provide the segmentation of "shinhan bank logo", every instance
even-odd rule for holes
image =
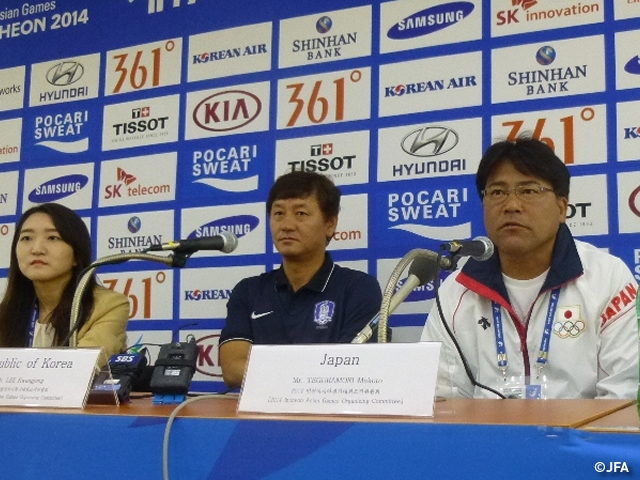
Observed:
[[[165,0],[148,0],[148,13],[151,14],[163,11],[164,9]],[[173,8],[180,7],[181,5],[181,0],[172,0]],[[187,4],[192,5],[196,3],[196,0],[188,0]],[[133,3],[134,0],[129,0],[129,3]]]

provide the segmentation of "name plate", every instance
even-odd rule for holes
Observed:
[[[101,350],[85,348],[79,349],[57,348],[46,349],[30,348],[21,349],[5,348],[0,350],[0,405],[5,406],[84,408]]]
[[[433,416],[433,411],[440,347],[440,342],[422,342],[416,343],[294,345],[256,345],[252,346],[237,411],[281,414],[294,413],[323,414],[424,416]]]

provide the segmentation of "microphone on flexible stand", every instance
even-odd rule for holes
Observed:
[[[232,232],[224,231],[218,235],[193,239],[179,240],[150,246],[146,251],[172,251],[178,253],[183,253],[188,254],[203,250],[219,250],[225,253],[229,253],[235,250],[238,244],[238,239]]]
[[[426,284],[435,278],[437,268],[437,264],[430,258],[420,257],[416,257],[411,264],[409,268],[408,276],[402,287],[391,297],[390,304],[389,313],[393,312],[415,288]],[[377,330],[380,316],[378,313],[358,334],[350,343],[366,343],[373,335]]]
[[[441,250],[448,251],[452,257],[441,257],[440,262],[440,268],[445,270],[452,271],[456,269],[458,260],[462,257],[466,256],[470,256],[478,261],[484,261],[489,259],[494,253],[494,243],[487,237],[479,236],[470,241],[454,240],[441,245]]]

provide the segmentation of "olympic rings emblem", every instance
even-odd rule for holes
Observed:
[[[579,320],[574,322],[572,321],[560,321],[556,322],[553,326],[553,330],[555,334],[564,339],[570,337],[575,338],[581,334],[586,328],[585,321]]]

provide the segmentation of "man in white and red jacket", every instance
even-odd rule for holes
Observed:
[[[545,143],[532,139],[521,138],[514,141],[503,141],[490,146],[481,160],[476,177],[476,187],[482,199],[485,228],[496,249],[490,260],[480,262],[472,258],[445,280],[439,290],[441,309],[434,305],[423,331],[422,341],[442,341],[437,394],[445,397],[568,398],[635,398],[638,390],[638,322],[635,311],[637,284],[629,268],[619,259],[591,245],[574,239],[565,223],[569,192],[570,175],[566,166]],[[455,337],[465,361],[460,355],[451,337]]]

